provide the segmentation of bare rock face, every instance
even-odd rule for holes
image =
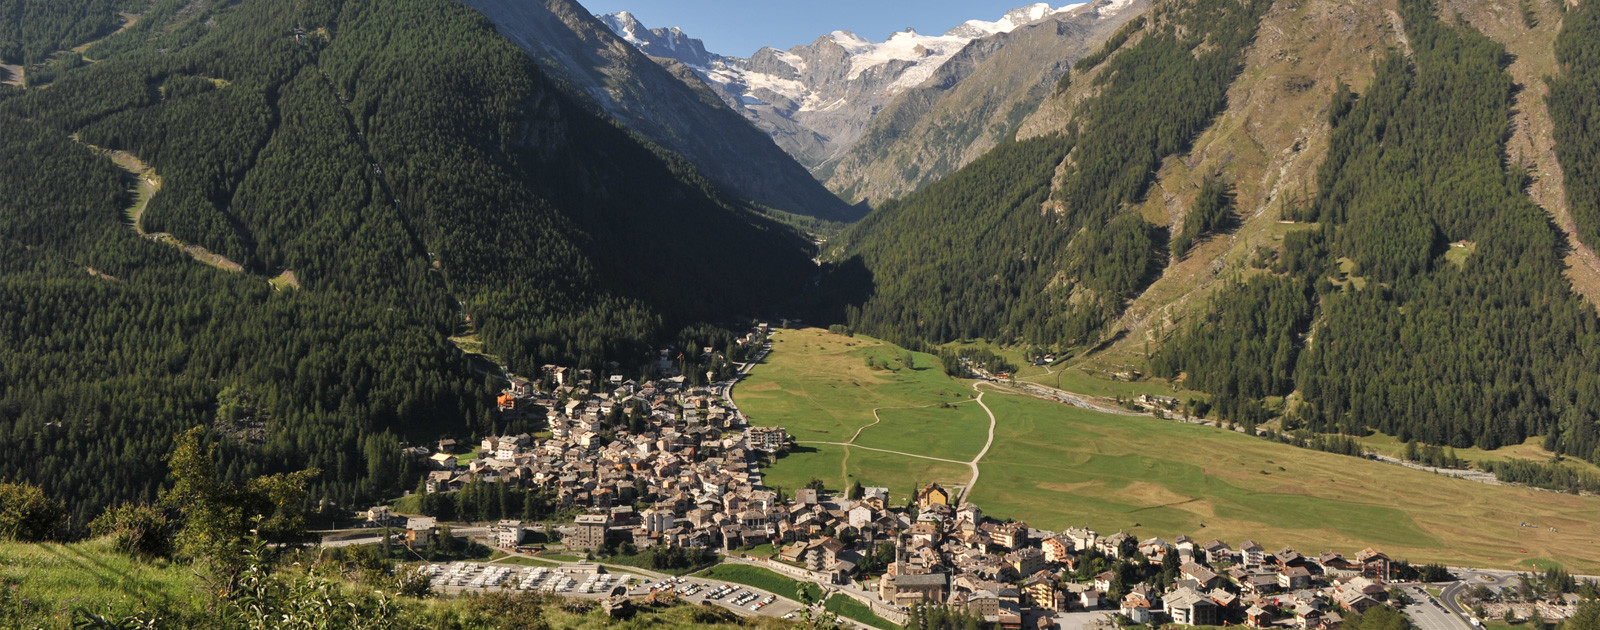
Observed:
[[[830,193],[766,134],[695,79],[685,68],[695,60],[704,61],[710,57],[697,42],[668,30],[659,33],[645,29],[630,17],[613,16],[613,26],[600,21],[572,0],[463,0],[493,22],[500,33],[523,48],[535,61],[626,127],[650,141],[686,158],[705,176],[736,195],[781,211],[836,221],[851,221],[864,214]],[[671,52],[685,60],[677,69],[654,62],[639,49],[640,42],[656,51]]]
[[[1015,133],[1020,123],[1057,89],[1057,83],[1078,59],[1100,48],[1116,29],[1148,8],[1148,0],[1097,0],[1006,31],[975,39],[939,67],[926,80],[904,91],[875,116],[859,138],[843,153],[816,171],[832,190],[849,201],[877,201],[903,195],[956,171]],[[1027,7],[1009,13],[1007,19],[1027,20],[1032,14],[1013,16]]]
[[[903,194],[957,169],[998,142],[1044,97],[1076,58],[1098,47],[1118,25],[1142,11],[1148,0],[1099,0],[1056,8],[1042,2],[1012,10],[996,21],[970,20],[940,35],[923,35],[909,29],[877,42],[847,31],[836,31],[785,51],[765,47],[747,59],[699,54],[705,48],[696,40],[684,40],[679,29],[647,29],[626,12],[601,17],[616,33],[658,59],[669,58],[687,65],[729,105],[759,127],[836,192],[853,202]],[[974,76],[971,88],[958,88]]]

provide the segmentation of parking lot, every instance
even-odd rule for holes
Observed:
[[[798,604],[781,598],[774,594],[738,584],[713,582],[694,578],[683,578],[679,577],[641,585],[639,594],[666,591],[671,591],[681,598],[691,602],[723,606],[743,614],[758,614],[792,619],[799,609]]]
[[[540,567],[472,562],[425,564],[421,569],[430,580],[435,592],[457,594],[471,590],[529,591],[581,598],[604,598],[621,586],[629,597],[638,598],[669,592],[691,603],[721,606],[740,614],[793,618],[801,608],[798,603],[756,588],[689,577],[655,578],[623,572],[602,572],[598,566],[580,564],[555,567]]]
[[[1458,616],[1444,608],[1440,603],[1419,587],[1410,587],[1407,591],[1413,602],[1404,608],[1404,612],[1410,617],[1414,625],[1421,630],[1471,630],[1470,626]]]
[[[441,592],[457,592],[470,589],[494,589],[532,591],[575,596],[607,596],[614,587],[627,585],[630,575],[614,573],[600,573],[593,570],[518,566],[462,562],[424,565],[421,572],[429,577],[435,590]]]

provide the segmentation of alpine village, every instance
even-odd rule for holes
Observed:
[[[1236,626],[1309,630],[1600,630],[1600,8],[1594,0],[1074,0],[1069,3],[743,3],[642,0],[0,0],[0,629],[626,629],[1201,630]]]

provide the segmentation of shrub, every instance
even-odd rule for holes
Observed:
[[[149,559],[171,556],[172,551],[172,527],[163,511],[153,506],[138,504],[124,504],[103,514],[90,524],[91,532],[97,536],[112,536],[115,550],[140,558]]]
[[[0,483],[0,540],[14,540],[24,542],[37,542],[53,539],[63,524],[66,512],[62,503],[48,498],[38,486],[24,483]]]

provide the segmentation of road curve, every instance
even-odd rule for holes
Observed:
[[[987,439],[982,449],[968,464],[971,469],[972,475],[962,493],[963,500],[970,496],[971,491],[977,482],[981,474],[979,463],[992,446],[995,437],[996,419],[992,411],[983,401],[984,392],[979,389],[979,385],[986,384],[981,381],[973,383],[973,389],[978,392],[975,402],[984,410],[989,419],[989,423]]]

